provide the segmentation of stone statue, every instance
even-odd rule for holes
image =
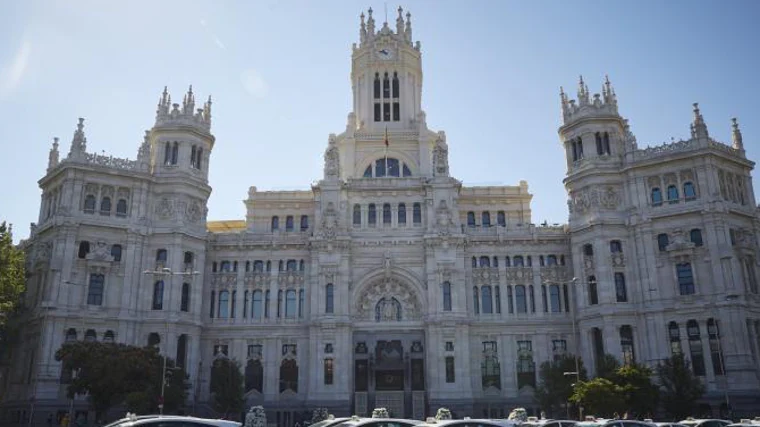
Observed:
[[[340,172],[339,152],[336,143],[336,136],[332,133],[329,138],[328,147],[325,152],[324,157],[325,164],[324,169],[324,175],[325,179],[338,179]]]
[[[439,138],[437,139],[435,147],[433,151],[434,176],[449,176],[448,155],[448,149],[443,132],[439,132]]]

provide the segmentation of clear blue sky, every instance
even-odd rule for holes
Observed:
[[[255,185],[260,189],[305,189],[322,174],[322,156],[329,133],[342,131],[352,104],[349,77],[351,44],[358,40],[359,14],[371,5],[382,22],[384,2],[242,1],[17,1],[4,3],[0,17],[0,178],[0,219],[14,223],[16,239],[28,236],[28,224],[37,220],[40,196],[37,180],[44,175],[52,137],[60,136],[62,157],[67,153],[77,117],[85,117],[89,150],[134,159],[145,129],[152,127],[158,95],[166,84],[177,101],[192,83],[199,100],[214,95],[213,132],[218,140],[211,157],[209,219],[243,219],[248,186]],[[425,1],[412,0],[401,5],[412,14],[414,40],[421,40],[424,66],[423,105],[431,129],[447,131],[452,175],[471,185],[514,184],[527,179],[533,194],[533,221],[567,222],[566,196],[562,183],[565,165],[556,130],[560,124],[559,85],[574,94],[579,74],[583,74],[593,92],[599,92],[604,75],[609,74],[617,93],[621,113],[628,118],[641,146],[688,137],[692,102],[699,102],[713,138],[730,142],[730,117],[739,117],[749,158],[760,159],[760,94],[759,1]],[[392,23],[398,3],[388,3],[389,17]]]

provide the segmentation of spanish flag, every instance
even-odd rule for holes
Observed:
[[[386,149],[389,145],[389,142],[387,126],[385,127],[384,142]]]

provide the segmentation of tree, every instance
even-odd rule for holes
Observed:
[[[100,419],[113,406],[126,401],[130,410],[145,413],[155,412],[159,397],[162,378],[163,359],[154,347],[139,347],[122,344],[95,342],[76,342],[64,344],[56,353],[56,360],[63,362],[63,370],[76,372],[67,388],[69,397],[79,394],[87,393],[91,404],[96,413],[96,418]],[[165,412],[173,412],[183,404],[186,397],[185,375],[182,371],[166,386]],[[167,358],[167,366],[174,367],[174,362]]]
[[[211,374],[211,392],[213,397],[212,404],[214,410],[226,416],[231,413],[239,413],[243,410],[244,400],[244,378],[241,372],[239,363],[231,359],[224,357],[220,357],[213,362]]]
[[[540,384],[535,393],[535,398],[543,410],[545,410],[552,416],[558,412],[560,405],[567,403],[573,392],[573,385],[578,379],[574,373],[576,369],[575,356],[571,355],[563,355],[556,360],[543,362],[539,368],[539,374]],[[578,364],[580,380],[585,381],[587,376],[586,370],[583,366],[582,360],[578,359]],[[565,373],[573,373],[573,375],[565,375]]]
[[[696,408],[696,401],[702,397],[705,391],[704,385],[699,378],[695,376],[690,366],[689,361],[684,358],[683,354],[677,353],[659,363],[656,369],[657,374],[662,391],[662,402],[664,410],[674,419],[683,419],[692,414]]]
[[[598,377],[588,381],[582,381],[576,385],[570,400],[575,403],[583,406],[586,414],[606,417],[610,417],[615,413],[622,413],[626,410],[625,392],[623,388],[609,380],[605,378]]]
[[[266,427],[267,424],[266,419],[266,415],[263,406],[252,406],[249,410],[245,417],[244,427]]]
[[[324,420],[330,419],[329,418],[330,414],[327,408],[317,408],[313,410],[310,424],[315,424]]]
[[[659,398],[659,389],[657,385],[652,383],[651,379],[653,374],[652,370],[645,366],[634,363],[618,368],[614,375],[613,382],[621,387],[625,398],[626,410],[630,416],[634,416],[641,417],[642,415],[655,413],[657,409]]]
[[[15,314],[20,307],[21,298],[25,290],[25,261],[24,252],[13,245],[12,230],[4,221],[0,225],[0,348],[5,348],[9,347],[7,344],[8,338],[11,333],[8,329],[10,325],[9,319]]]
[[[597,367],[596,377],[605,378],[609,380],[613,380],[617,371],[621,366],[618,360],[614,356],[609,354],[605,354],[602,359],[597,362],[596,369]]]

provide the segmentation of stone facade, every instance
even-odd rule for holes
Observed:
[[[515,405],[537,410],[533,397],[538,365],[562,353],[579,353],[591,371],[602,353],[651,365],[682,350],[708,385],[707,403],[717,410],[728,395],[736,409],[756,407],[760,394],[760,298],[757,280],[757,235],[760,229],[750,174],[754,164],[746,158],[737,124],[731,146],[712,140],[696,104],[691,139],[640,150],[625,120],[619,114],[615,91],[607,80],[600,95],[591,95],[582,79],[576,101],[561,93],[563,123],[558,132],[567,156],[568,225],[532,224],[528,183],[499,187],[465,187],[449,174],[446,134],[428,130],[421,101],[421,43],[412,41],[411,18],[400,11],[393,31],[386,22],[377,31],[372,13],[361,17],[360,42],[353,46],[351,72],[354,106],[343,133],[328,136],[323,178],[308,191],[248,191],[245,220],[207,221],[208,170],[215,141],[211,131],[211,99],[196,110],[192,87],[178,105],[165,90],[160,98],[155,125],[146,134],[135,161],[89,154],[81,118],[66,158],[59,158],[57,138],[43,179],[39,219],[24,246],[29,256],[28,326],[0,372],[5,420],[19,419],[36,407],[36,414],[68,409],[61,369],[53,354],[68,339],[94,339],[160,347],[187,369],[192,386],[189,405],[196,414],[208,411],[210,365],[217,356],[237,359],[245,369],[247,402],[265,406],[270,421],[288,427],[303,408],[327,407],[331,413],[368,415],[374,407],[387,407],[394,416],[424,418],[443,405],[458,415],[505,417]],[[73,406],[83,410],[87,400],[77,397]]]

